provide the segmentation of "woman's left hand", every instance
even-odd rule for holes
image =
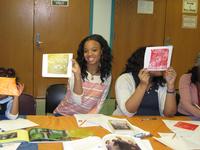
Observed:
[[[171,88],[169,89],[174,88],[174,85],[176,78],[177,75],[175,70],[171,67],[170,67],[165,71],[164,76],[164,77],[166,80],[168,88]]]
[[[21,95],[24,89],[24,84],[18,82],[17,84],[17,88],[19,93],[19,95]]]

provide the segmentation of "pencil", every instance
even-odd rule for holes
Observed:
[[[200,108],[197,104],[193,104],[196,108],[200,110]]]
[[[79,126],[81,126],[88,120],[85,120],[81,122]]]
[[[172,138],[173,140],[176,136],[176,133],[174,133],[174,136],[173,134]]]

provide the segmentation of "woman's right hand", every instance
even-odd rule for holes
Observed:
[[[149,71],[146,69],[141,69],[139,72],[138,76],[140,80],[140,84],[147,87],[149,83],[150,75]]]

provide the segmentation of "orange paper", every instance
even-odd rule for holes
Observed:
[[[0,95],[8,95],[19,96],[19,93],[17,89],[16,82],[16,78],[1,77],[0,78]]]

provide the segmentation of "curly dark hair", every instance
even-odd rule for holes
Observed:
[[[0,67],[0,77],[16,77],[16,73],[14,69],[10,68],[6,69],[7,68]]]
[[[106,40],[100,35],[96,34],[92,34],[84,38],[79,45],[79,47],[77,51],[77,57],[76,59],[80,66],[81,70],[81,74],[83,81],[86,77],[87,79],[88,73],[86,72],[87,68],[87,63],[84,57],[84,46],[87,41],[92,40],[93,40],[99,43],[101,47],[102,53],[100,60],[100,77],[102,82],[104,82],[104,79],[108,78],[111,74],[111,70],[112,66],[111,61],[112,63],[112,58],[111,49],[108,44]]]
[[[16,82],[18,82],[19,79],[18,78],[16,75],[16,73],[14,69],[12,68],[7,68],[7,69],[3,67],[0,67],[0,77],[5,77],[12,78],[16,78]]]
[[[187,73],[191,73],[192,74],[191,79],[192,83],[197,84],[195,83],[200,82],[200,66],[195,66],[191,68]]]
[[[147,46],[143,47],[141,47],[137,49],[136,49],[128,60],[125,68],[125,71],[122,72],[122,74],[127,73],[132,73],[132,75],[136,84],[136,88],[137,87],[140,81],[139,76],[138,78],[139,71],[143,68],[144,64],[144,59],[145,51]],[[155,85],[165,86],[163,85],[167,82],[166,81],[163,77],[163,76],[159,77],[152,77],[152,80],[151,80],[154,85],[157,84]]]

